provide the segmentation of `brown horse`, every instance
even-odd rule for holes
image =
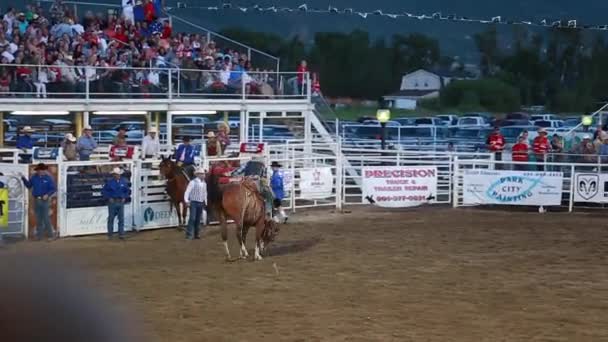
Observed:
[[[221,227],[221,235],[225,250],[227,260],[231,260],[230,252],[228,247],[227,238],[227,219],[232,219],[236,225],[236,234],[237,240],[240,246],[240,258],[247,258],[249,255],[246,246],[246,238],[249,228],[253,226],[256,228],[256,239],[254,255],[254,260],[262,260],[261,254],[265,252],[269,243],[272,242],[279,231],[278,225],[272,220],[267,220],[265,212],[264,201],[256,186],[255,182],[249,179],[219,186],[219,177],[211,172],[207,178],[208,200],[208,207],[216,213],[220,221]]]
[[[184,194],[189,182],[181,168],[177,166],[177,164],[169,158],[162,156],[162,160],[159,166],[160,168],[160,172],[167,180],[167,188],[166,190],[170,198],[171,207],[175,207],[178,217],[179,227],[185,226],[187,217],[187,207],[184,202]],[[180,203],[183,206],[180,208]]]

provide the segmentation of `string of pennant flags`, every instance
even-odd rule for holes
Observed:
[[[263,6],[256,4],[248,6],[243,6],[230,3],[224,3],[219,6],[192,6],[184,2],[177,2],[176,7],[168,7],[167,10],[178,9],[194,9],[211,11],[230,10],[239,11],[245,13],[265,12],[282,13],[287,13],[296,12],[310,14],[329,14],[358,16],[364,19],[374,16],[384,17],[392,19],[398,19],[402,18],[418,20],[440,20],[458,22],[486,24],[521,25],[550,28],[565,28],[591,30],[608,31],[608,25],[591,25],[581,24],[576,20],[571,19],[561,20],[551,20],[543,19],[539,21],[513,20],[506,19],[501,16],[495,16],[488,18],[473,18],[452,14],[445,14],[441,12],[437,12],[429,14],[418,14],[406,12],[394,13],[396,12],[386,12],[382,9],[378,9],[370,12],[356,10],[352,8],[338,8],[330,5],[328,8],[314,8],[310,7],[306,4],[302,4],[296,7],[272,6]]]

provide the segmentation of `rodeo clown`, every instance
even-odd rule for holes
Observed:
[[[272,191],[269,186],[268,181],[266,168],[263,157],[253,157],[252,159],[234,171],[233,176],[242,176],[254,179],[258,188],[264,199],[267,219],[272,219],[273,209],[273,203],[274,199]]]

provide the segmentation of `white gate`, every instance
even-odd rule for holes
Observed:
[[[144,161],[135,161],[134,177],[135,181],[132,188],[134,193],[134,202],[137,203],[134,210],[134,223],[138,228],[142,230],[171,227],[178,226],[178,219],[176,209],[172,208],[166,190],[166,179],[160,175],[159,165],[161,160],[146,160]]]
[[[2,210],[7,210],[8,214],[8,226],[0,229],[0,235],[27,237],[28,228],[28,190],[24,185],[19,174],[28,175],[28,165],[22,164],[16,164],[0,163],[0,171],[5,175],[0,177],[0,181],[2,181],[8,189],[8,203],[2,203],[3,207]]]
[[[131,184],[135,184],[134,175],[134,161],[128,161],[112,162],[108,161],[89,161],[85,162],[69,162],[59,163],[60,168],[59,195],[59,221],[60,233],[61,237],[106,233],[108,212],[106,202],[102,196],[101,191],[106,180],[111,177],[110,173],[114,167],[121,167],[126,173],[122,176],[127,178]],[[133,230],[134,225],[134,212],[138,202],[134,202],[135,197],[132,191],[131,198],[125,206],[125,231]]]

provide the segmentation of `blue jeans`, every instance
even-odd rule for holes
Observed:
[[[79,156],[79,160],[82,161],[86,161],[90,160],[90,155],[87,151],[87,153],[80,153]]]
[[[199,202],[191,201],[190,204],[190,209],[188,225],[186,233],[186,238],[193,239],[191,238],[199,237],[199,228],[203,212],[204,206],[204,202]]]
[[[50,199],[45,200],[39,199],[35,199],[34,208],[36,222],[37,238],[43,238],[45,230],[49,238],[54,237],[54,231],[51,225],[50,220]]]
[[[108,204],[108,216],[107,227],[108,237],[112,237],[114,230],[114,222],[116,217],[118,217],[118,233],[120,237],[124,236],[124,202],[114,202]]]

